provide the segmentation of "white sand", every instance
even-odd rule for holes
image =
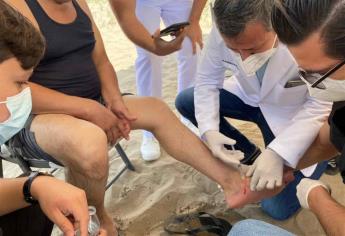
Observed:
[[[121,234],[138,236],[149,235],[166,235],[162,229],[163,221],[174,213],[187,213],[201,210],[223,216],[233,223],[246,218],[259,219],[273,223],[299,235],[324,235],[322,230],[316,218],[308,210],[302,210],[289,220],[282,222],[274,221],[262,213],[258,204],[251,204],[240,210],[227,210],[223,200],[223,196],[214,183],[188,166],[178,162],[163,152],[161,159],[153,163],[148,164],[141,160],[139,148],[141,140],[141,132],[136,131],[131,133],[131,141],[122,143],[126,152],[135,165],[136,172],[126,172],[106,193],[106,206],[121,230]],[[126,39],[113,16],[106,0],[89,1],[96,22],[102,33],[108,55],[116,69],[122,91],[135,93],[135,72],[133,67],[136,55],[134,45]],[[164,99],[175,111],[174,102],[176,94],[176,64],[174,56],[168,56],[164,63],[164,79],[163,87]],[[232,121],[235,125],[256,143],[262,147],[263,144],[260,132],[253,124],[236,121]],[[333,177],[325,176],[322,178],[333,186],[333,196],[342,203],[345,204],[344,194],[345,192],[339,176]],[[211,21],[209,8],[203,13],[202,25],[205,35],[210,31]],[[111,163],[110,171],[113,176],[123,165],[119,158],[115,158]],[[16,175],[20,172],[17,167],[8,164],[5,173],[7,177]],[[62,176],[62,171],[57,175]]]

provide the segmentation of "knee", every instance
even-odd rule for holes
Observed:
[[[228,236],[248,235],[260,235],[258,234],[265,235],[270,235],[293,236],[289,232],[274,225],[261,221],[257,220],[248,219],[239,222],[234,225],[231,230]],[[257,234],[256,234],[257,232],[261,232]]]
[[[102,130],[96,127],[91,129],[81,137],[81,141],[79,143],[78,147],[76,147],[77,165],[80,172],[88,178],[96,180],[101,180],[107,177],[108,173],[108,161],[109,163],[108,157],[107,138],[105,134]]]
[[[175,106],[178,111],[184,116],[187,116],[188,113],[193,112],[194,112],[194,88],[189,88],[179,93],[175,101]]]
[[[276,220],[283,221],[288,219],[296,213],[300,208],[300,204],[296,201],[295,204],[288,206],[280,204],[272,204],[272,202],[264,200],[264,201],[261,202],[261,207],[264,212],[271,217]]]
[[[147,97],[143,99],[145,99],[145,103],[147,107],[149,107],[153,109],[154,110],[150,111],[156,114],[167,114],[164,112],[171,112],[171,110],[167,104],[165,102],[158,98],[152,97]]]
[[[232,232],[228,235],[245,235],[245,233],[249,233],[254,231],[254,229],[257,229],[259,225],[262,225],[263,223],[263,222],[256,220],[251,219],[247,219],[238,222],[233,226],[230,232]]]

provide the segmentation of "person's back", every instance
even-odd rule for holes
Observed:
[[[71,22],[63,23],[53,20],[45,11],[37,0],[25,0],[37,22],[41,31],[45,38],[47,46],[45,54],[43,58],[35,69],[30,81],[51,89],[70,95],[94,99],[100,98],[100,83],[98,73],[92,58],[92,53],[95,46],[95,39],[91,20],[75,0],[72,0],[75,12],[71,11],[72,18]]]

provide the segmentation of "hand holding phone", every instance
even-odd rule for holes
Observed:
[[[177,23],[169,26],[169,27],[166,28],[161,31],[160,32],[160,37],[162,37],[170,35],[174,35],[174,33],[175,33],[186,27],[190,25],[190,23],[188,22],[180,22],[182,23]]]

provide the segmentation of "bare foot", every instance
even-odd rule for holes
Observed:
[[[290,170],[284,173],[284,186],[280,187],[273,190],[267,190],[267,189],[262,191],[254,192],[250,190],[249,185],[250,179],[246,178],[242,179],[238,173],[238,180],[233,182],[237,184],[224,189],[226,200],[229,208],[240,208],[250,203],[254,203],[259,201],[265,198],[269,198],[279,193],[285,186],[285,185],[294,180],[293,172]]]
[[[105,213],[101,215],[103,216],[99,216],[99,218],[101,225],[101,229],[105,229],[103,230],[107,232],[106,233],[105,235],[110,236],[118,236],[118,233],[116,229],[115,225],[112,220],[110,216],[106,213]]]

